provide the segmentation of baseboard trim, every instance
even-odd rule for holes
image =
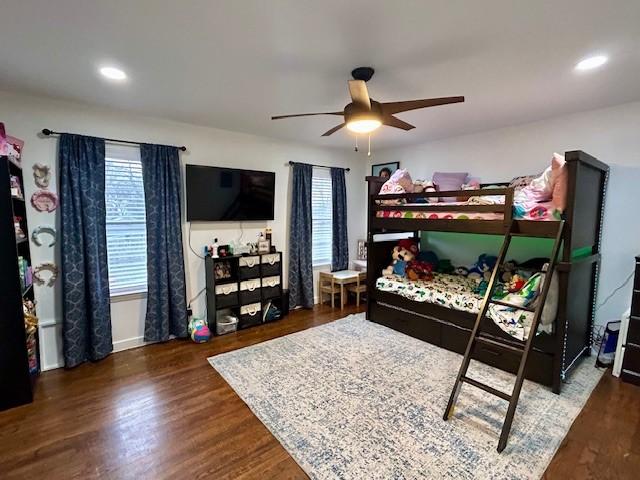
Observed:
[[[143,346],[148,344],[148,342],[145,342],[143,335],[138,337],[133,337],[113,342],[113,353],[138,347]]]
[[[61,364],[56,362],[56,363],[51,364],[47,365],[43,365],[41,368],[41,371],[47,371],[65,367],[64,366],[64,364]]]
[[[59,322],[54,319],[48,319],[46,320],[41,320],[39,323],[39,327],[41,328],[45,328],[54,327],[57,325],[59,325]]]

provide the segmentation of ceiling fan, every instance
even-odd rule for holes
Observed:
[[[272,120],[288,118],[321,115],[335,115],[344,117],[344,122],[325,132],[322,136],[329,136],[346,126],[350,130],[356,133],[369,133],[383,125],[394,127],[407,131],[416,127],[394,116],[395,114],[412,110],[454,103],[464,102],[464,96],[459,96],[383,103],[370,99],[366,83],[374,75],[374,69],[370,67],[358,67],[351,72],[354,80],[349,80],[349,90],[352,102],[346,105],[343,111],[272,116]]]

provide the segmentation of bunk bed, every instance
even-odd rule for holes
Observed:
[[[504,184],[483,189],[424,193],[379,194],[386,179],[379,177],[367,177],[368,186],[367,283],[368,292],[367,319],[452,351],[464,353],[478,313],[457,309],[426,301],[417,301],[402,295],[377,288],[382,270],[389,264],[390,253],[398,240],[390,240],[386,234],[395,233],[411,234],[419,243],[420,232],[435,231],[504,235],[511,226],[517,236],[554,238],[559,230],[560,218],[546,218],[538,220],[524,220],[514,217],[514,189]],[[581,357],[590,355],[599,264],[603,209],[609,168],[606,164],[581,151],[565,152],[567,175],[567,203],[561,219],[564,223],[560,253],[553,275],[558,275],[558,306],[555,320],[550,331],[536,334],[525,374],[526,378],[551,387],[555,393],[560,393],[562,382]],[[521,343],[502,329],[486,315],[481,329],[496,339],[496,344],[477,346],[471,358],[513,373],[518,369],[519,357],[514,351]],[[489,204],[472,204],[468,200],[449,203],[426,203],[427,199],[435,197],[454,197],[465,200],[480,195],[501,198],[500,202]]]

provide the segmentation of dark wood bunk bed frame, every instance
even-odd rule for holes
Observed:
[[[386,179],[379,177],[367,177],[368,186],[367,285],[367,319],[449,350],[464,354],[477,315],[425,302],[417,302],[396,294],[377,290],[376,281],[390,261],[391,250],[398,241],[379,238],[380,233],[412,233],[418,241],[421,231],[440,231],[466,233],[504,235],[513,219],[512,212],[514,189],[507,187],[481,190],[481,195],[505,195],[505,205],[449,205],[445,204],[379,205],[377,200],[406,199],[409,204],[412,199],[437,196],[471,197],[479,194],[478,190],[409,194],[378,195]],[[602,219],[609,166],[582,151],[570,151],[565,153],[568,171],[567,206],[563,215],[565,222],[560,253],[554,274],[559,275],[559,297],[558,310],[552,334],[543,333],[536,336],[525,373],[526,378],[551,387],[554,393],[560,393],[562,382],[568,373],[581,357],[590,355],[591,349],[600,253]],[[504,213],[504,220],[457,220],[377,217],[376,212],[385,210],[487,212]],[[520,357],[508,348],[480,345],[474,350],[472,358],[513,373],[517,371]],[[514,220],[514,227],[519,236],[553,238],[558,231],[558,222]],[[517,341],[499,328],[491,319],[484,317],[482,329],[502,342],[517,346]]]

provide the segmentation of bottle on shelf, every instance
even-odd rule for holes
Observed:
[[[218,239],[216,238],[214,238],[214,242],[212,246],[212,257],[214,258],[218,258]]]

